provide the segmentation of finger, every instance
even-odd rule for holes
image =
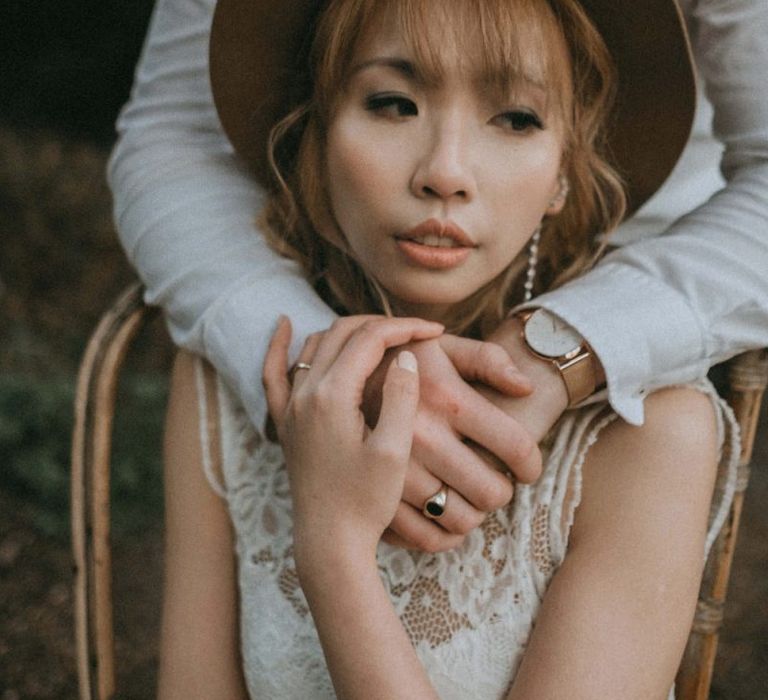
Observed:
[[[415,545],[401,537],[390,528],[387,528],[382,535],[381,540],[386,543],[393,546],[405,549],[416,549]]]
[[[330,327],[323,335],[323,348],[318,354],[319,344],[315,348],[313,363],[317,367],[324,370],[332,363],[351,334],[366,322],[381,318],[381,316],[366,314],[368,315],[356,315],[337,318]]]
[[[499,509],[509,503],[514,493],[513,485],[507,473],[501,473],[487,463],[448,429],[431,427],[419,430],[415,433],[412,450],[412,460],[425,466],[435,478],[447,484],[477,510],[486,513]]]
[[[291,389],[287,374],[288,352],[292,331],[290,320],[284,316],[280,316],[277,327],[270,341],[264,363],[262,377],[269,412],[276,424],[280,424],[290,397]]]
[[[403,463],[407,465],[407,458],[410,453],[415,418],[418,405],[419,392],[417,359],[412,352],[404,350],[398,353],[396,361],[389,365],[382,390],[382,403],[378,421],[368,440],[385,447],[389,451],[393,451],[402,456]]]
[[[403,344],[412,340],[420,340],[437,337],[445,328],[440,324],[415,318],[388,318],[380,316],[357,316],[338,320],[325,335],[314,360],[314,365],[326,372],[344,354],[343,362],[352,362],[345,370],[357,375],[363,373],[367,378],[379,363],[387,348]],[[372,367],[371,353],[378,357]]]
[[[449,487],[448,495],[443,515],[434,521],[447,531],[456,534],[465,535],[480,525],[485,518],[486,513],[476,508],[467,501],[460,493]],[[403,500],[421,511],[426,500],[439,491],[443,483],[420,464],[412,462],[406,475],[403,492]]]
[[[327,379],[341,397],[357,407],[361,404],[366,381],[379,365],[387,349],[416,340],[421,340],[435,337],[441,333],[443,329],[442,325],[413,318],[398,318],[396,319],[381,319],[365,322],[352,333],[327,371]],[[318,357],[323,349],[322,344],[318,351]]]
[[[520,397],[529,395],[534,389],[533,383],[527,376],[520,372],[506,351],[499,345],[493,342],[481,341],[447,334],[440,338],[440,344],[461,376],[468,382],[480,382],[509,396]]]
[[[293,389],[299,388],[308,377],[308,372],[312,371],[314,358],[315,354],[324,334],[320,332],[311,334],[307,338],[292,369],[289,374],[290,383]],[[308,365],[309,367],[303,366]]]
[[[415,509],[409,504],[401,502],[389,527],[396,535],[416,549],[426,552],[433,552],[446,551],[458,547],[464,540],[463,536],[450,533],[440,527],[434,522],[424,517],[420,510]]]
[[[505,464],[518,480],[524,483],[532,483],[540,476],[542,464],[540,452],[536,443],[527,431],[519,423],[479,394],[469,388],[459,405],[459,409],[452,420],[452,426],[456,431],[482,446],[494,454]]]

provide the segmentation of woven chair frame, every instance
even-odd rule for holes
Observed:
[[[112,700],[116,691],[112,605],[109,486],[112,430],[119,373],[131,343],[152,312],[143,302],[141,286],[136,283],[124,292],[102,318],[90,339],[83,357],[77,383],[72,451],[71,494],[74,569],[76,650],[80,700]],[[695,618],[676,681],[676,700],[706,700],[709,694],[728,584],[746,487],[762,397],[768,383],[768,350],[758,350],[739,355],[728,363],[728,399],[740,425],[742,440],[737,490],[729,516],[716,541],[705,567]]]
[[[119,373],[131,343],[151,312],[142,302],[142,287],[136,283],[125,291],[102,318],[88,343],[81,364],[76,388],[71,471],[71,522],[74,568],[75,635],[80,700],[110,700],[115,695],[114,635],[112,613],[111,549],[110,540],[110,469],[112,430]]]
[[[692,629],[676,679],[676,695],[678,700],[706,700],[709,696],[717,649],[719,633],[723,621],[727,590],[739,528],[745,494],[749,480],[750,466],[762,400],[768,381],[768,350],[758,350],[745,353],[728,362],[728,392],[726,397],[734,412],[741,432],[741,449],[735,495],[729,515],[715,542],[705,567]]]

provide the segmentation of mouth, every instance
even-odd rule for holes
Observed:
[[[420,224],[406,232],[395,237],[397,246],[409,261],[417,266],[432,269],[448,269],[456,267],[465,261],[473,249],[477,246],[466,232],[453,222],[442,222],[433,218]]]

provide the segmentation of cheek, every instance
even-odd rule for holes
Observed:
[[[556,145],[548,146],[542,148],[532,147],[524,147],[502,154],[503,161],[497,160],[494,174],[489,174],[490,182],[495,182],[494,190],[524,195],[524,203],[533,205],[548,202],[557,186],[557,180],[560,168],[560,149]]]
[[[386,161],[386,151],[361,128],[343,123],[335,126],[329,133],[328,139],[327,158],[331,203],[337,216],[344,215],[349,208],[353,210],[375,206],[391,187],[393,177],[392,168],[383,166]]]
[[[392,200],[394,178],[391,167],[384,167],[387,151],[357,124],[337,123],[328,133],[326,157],[330,206],[336,222],[358,261],[365,266],[373,264],[376,251],[376,243],[382,224],[390,220],[387,206]]]

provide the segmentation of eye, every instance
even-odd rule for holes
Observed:
[[[377,94],[366,98],[365,105],[366,110],[382,116],[400,118],[415,116],[418,114],[418,109],[414,101],[404,96],[395,94]]]
[[[496,116],[492,119],[492,123],[507,129],[517,132],[524,132],[533,128],[538,129],[544,129],[543,123],[535,113],[522,110],[515,110],[502,113]]]

